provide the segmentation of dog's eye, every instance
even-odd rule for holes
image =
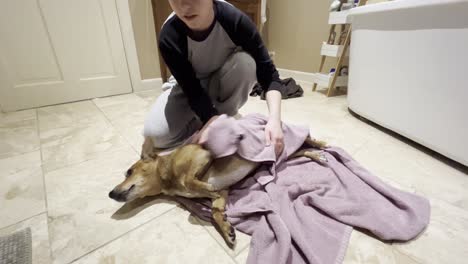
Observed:
[[[133,171],[132,169],[128,169],[126,173],[125,177],[130,177],[128,176],[132,175]]]

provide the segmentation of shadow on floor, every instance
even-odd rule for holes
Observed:
[[[123,220],[128,219],[135,216],[147,208],[158,204],[165,203],[172,204],[176,205],[177,203],[166,198],[161,196],[152,196],[134,200],[130,202],[126,203],[113,214],[111,218],[115,220]]]

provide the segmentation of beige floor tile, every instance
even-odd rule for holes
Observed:
[[[431,172],[429,168],[436,166],[437,161],[427,162],[427,167],[425,168],[416,162],[421,155],[420,153],[407,144],[389,136],[374,136],[371,141],[359,150],[353,157],[368,169],[379,177],[390,179],[398,183],[415,189],[420,193],[426,196],[440,199],[468,210],[468,175],[459,172],[452,168],[446,167],[446,172],[435,170]]]
[[[35,120],[36,118],[36,111],[35,109],[31,109],[29,110],[25,110],[13,112],[10,112],[6,113],[0,112],[0,128],[19,127],[23,126],[23,123],[28,121],[31,120]]]
[[[169,212],[159,217],[103,247],[80,259],[77,263],[137,263],[141,264],[148,263],[169,263],[174,264],[181,263],[214,263],[218,264],[225,263],[234,263],[234,261],[230,258],[210,235],[200,225],[192,224],[188,221],[189,213],[179,208],[175,208]]]
[[[141,150],[141,146],[144,140],[143,135],[143,127],[145,118],[149,110],[149,100],[146,100],[135,94],[125,95],[112,97],[95,99],[94,102],[100,108],[116,129],[120,135],[122,135],[129,144],[139,153]],[[146,93],[142,95],[143,97],[156,93],[152,91],[145,91]]]
[[[260,98],[258,97],[249,97],[248,101],[247,102],[239,111],[242,115],[245,115],[253,112],[265,115],[268,115],[268,109],[266,101],[258,99]]]
[[[431,199],[431,221],[426,231],[416,239],[410,242],[401,244],[393,244],[399,251],[421,263],[452,263],[450,264],[466,263],[468,256],[468,212],[443,201],[436,199]]]
[[[45,212],[46,208],[42,171],[41,172],[40,154],[39,150],[29,153],[3,159],[0,159],[0,177],[1,181],[0,188],[0,228],[13,224],[35,215]]]
[[[353,231],[344,261],[344,264],[415,264],[419,263],[414,260],[400,252],[395,249],[391,244],[387,244],[380,241],[357,231]]]
[[[135,93],[126,94],[114,96],[98,98],[93,99],[92,101],[96,106],[102,110],[104,109],[117,111],[121,114],[122,113],[126,113],[128,110],[137,106],[141,106],[142,98]],[[118,117],[117,113],[111,111],[109,114],[114,114],[109,116],[111,120],[114,117]],[[122,106],[128,106],[127,108],[121,109]]]
[[[147,102],[140,97],[134,94],[127,94],[123,95],[103,98],[99,98],[92,100],[96,105],[105,115],[113,124],[126,124],[128,125],[136,123],[142,123],[147,112]]]
[[[0,113],[0,158],[4,158],[29,152],[34,151],[39,149],[39,140],[37,128],[36,110],[25,110],[21,111],[8,113]]]
[[[51,129],[73,126],[84,126],[104,122],[105,118],[98,108],[90,101],[88,100],[78,102],[38,108],[39,128],[41,133],[42,133]]]
[[[247,263],[247,260],[249,252],[249,248],[244,249],[241,253],[240,251],[240,254],[236,256],[235,261],[239,264],[243,264]]]
[[[41,165],[40,150],[35,151],[19,155],[0,159],[0,177],[2,178],[12,174],[15,174],[27,170],[40,170]]]
[[[39,130],[44,171],[47,172],[94,158],[106,152],[111,152],[128,147],[128,143],[125,140],[109,122],[101,111],[90,101],[84,101],[75,103],[46,107],[38,109],[39,125]]]
[[[49,218],[50,236],[53,255],[55,263],[65,263],[73,260],[93,250],[174,207],[173,203],[155,199],[145,199],[125,205],[115,202],[108,197],[108,192],[124,179],[124,173],[139,157],[129,146],[128,149],[109,153],[102,153],[98,158],[46,173],[45,178],[48,193],[47,197]]]
[[[152,90],[144,91],[135,93],[137,96],[141,98],[147,102],[148,106],[152,105],[156,100],[158,96],[162,94],[163,90],[161,89],[154,89]]]
[[[24,229],[29,227],[31,229],[32,245],[32,264],[51,264],[51,259],[48,233],[47,218],[46,214],[41,214],[34,217],[3,229],[0,229],[0,236],[8,235],[13,233]]]
[[[113,152],[119,150],[128,148],[129,144],[118,132],[113,126],[106,122],[98,122],[92,125],[82,126],[72,126],[52,129],[41,132],[42,150],[42,155],[44,172],[47,172],[98,157],[103,153]]]
[[[132,147],[139,155],[141,153],[142,145],[144,141],[143,132],[143,124],[134,124],[136,125],[131,125],[119,127],[118,130],[119,132],[122,136]]]
[[[454,162],[442,156],[426,150],[422,151],[417,148],[412,147],[407,150],[413,156],[416,163],[420,168],[423,171],[430,176],[433,191],[439,194],[433,197],[439,197],[444,200],[463,209],[468,210],[468,185],[468,168]],[[448,186],[459,185],[455,190]],[[458,193],[450,193],[452,190]],[[462,191],[459,194],[458,191]],[[439,188],[441,186],[444,188]]]
[[[236,245],[234,249],[230,249],[226,244],[222,237],[211,223],[203,221],[199,219],[195,220],[192,221],[198,221],[223,248],[230,256],[234,257],[237,255],[246,248],[248,248],[250,244],[251,238],[250,236],[243,233],[237,230],[236,231]]]

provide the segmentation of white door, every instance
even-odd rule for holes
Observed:
[[[131,87],[115,0],[0,0],[0,106],[5,111],[15,110],[79,100],[115,94],[131,92]]]

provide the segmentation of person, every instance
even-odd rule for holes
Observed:
[[[161,30],[158,43],[160,53],[177,82],[174,87],[162,93],[151,108],[144,125],[144,136],[155,148],[164,149],[177,146],[199,131],[196,141],[206,136],[206,125],[214,120],[221,114],[235,116],[239,108],[244,105],[254,85],[258,82],[266,93],[266,99],[269,110],[268,122],[265,128],[265,139],[266,145],[274,144],[275,152],[279,155],[284,148],[283,133],[281,123],[281,92],[283,88],[278,72],[273,63],[256,27],[249,17],[229,3],[221,0],[169,0],[170,5],[174,11],[165,22]]]

